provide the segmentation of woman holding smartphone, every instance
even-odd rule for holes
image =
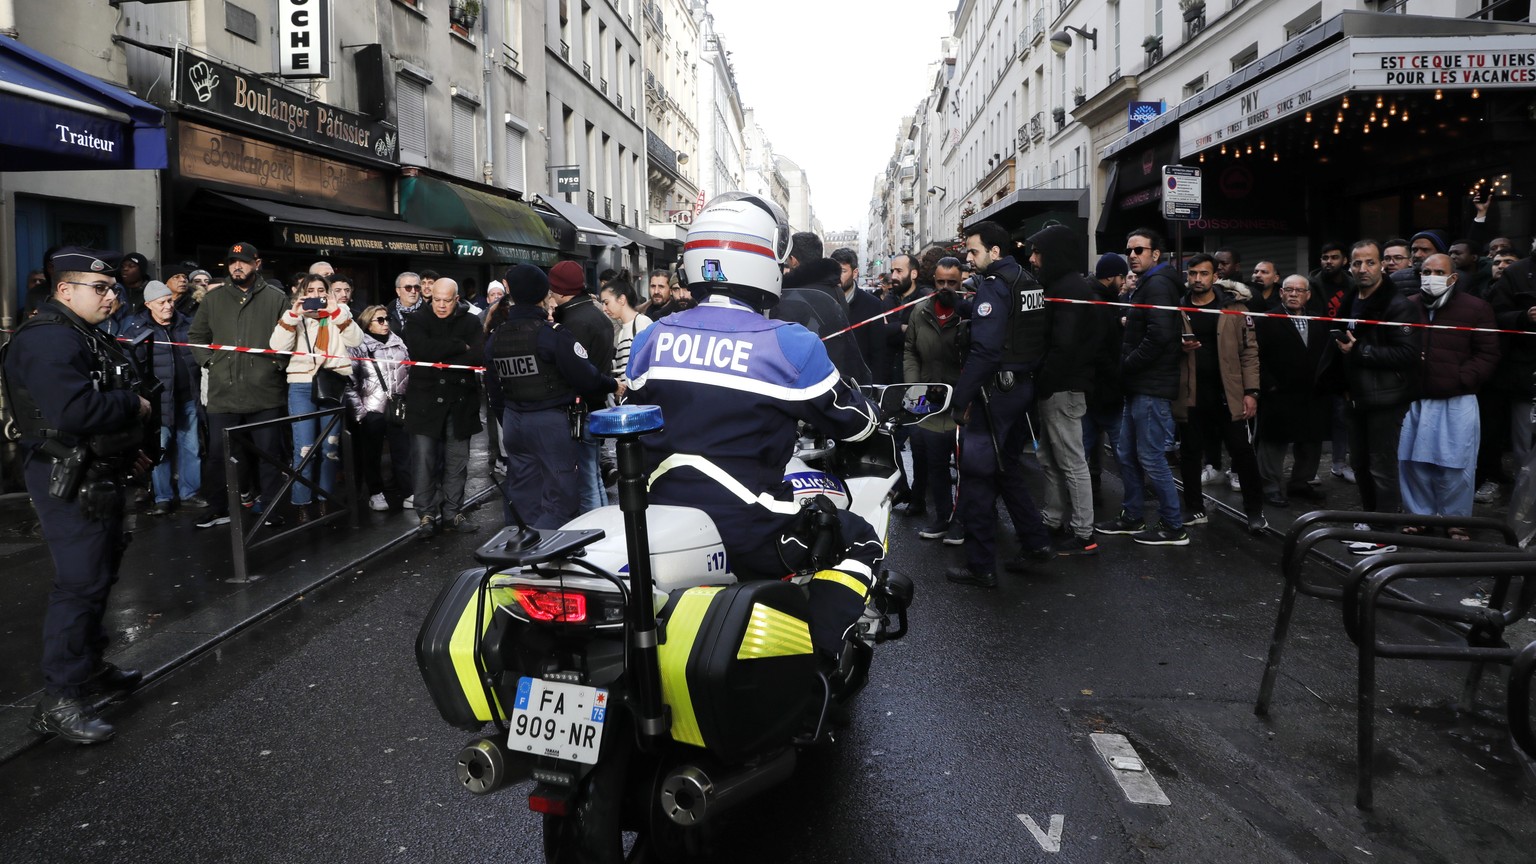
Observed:
[[[360,345],[362,336],[347,307],[338,303],[329,293],[330,279],[323,275],[309,274],[300,278],[295,298],[290,308],[283,313],[272,333],[270,345],[274,350],[295,352],[287,366],[289,416],[303,415],[336,405],[321,404],[316,398],[314,380],[322,367],[349,377],[353,368],[347,349]],[[341,427],[339,421],[322,442],[321,458],[311,461],[302,474],[328,493],[333,490],[338,470]],[[319,439],[322,422],[330,423],[332,418],[312,418],[293,423],[293,465],[297,468]],[[297,480],[292,487],[291,499],[296,507],[298,522],[302,524],[310,519],[311,486]],[[315,515],[324,516],[327,508],[322,499]]]

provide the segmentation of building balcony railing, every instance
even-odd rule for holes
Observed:
[[[1029,132],[1029,124],[1025,123],[1018,128],[1016,137],[1018,149],[1022,151],[1030,149],[1032,141]]]
[[[595,214],[596,210],[596,198],[594,190],[587,190],[586,195],[586,202],[588,211]]]
[[[604,95],[608,95],[608,83],[606,78],[600,78],[599,84],[599,88],[600,92]]]
[[[560,46],[559,50],[562,60],[569,62],[570,58],[570,47],[568,43],[562,40],[559,44]]]
[[[1037,112],[1029,119],[1029,133],[1031,140],[1038,141],[1044,137],[1045,129],[1045,113],[1043,112]]]
[[[611,197],[604,197],[603,218],[611,220],[612,218],[612,201]]]
[[[590,63],[586,62],[583,62],[582,69],[584,77],[590,82],[592,78],[591,67]]]

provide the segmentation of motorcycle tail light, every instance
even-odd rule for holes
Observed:
[[[587,596],[581,592],[528,587],[518,587],[514,592],[520,606],[533,620],[546,622],[565,623],[584,623],[587,617]]]
[[[540,794],[537,790],[528,797],[529,809],[534,812],[555,816],[567,816],[569,809],[569,801],[563,797],[556,797]]]

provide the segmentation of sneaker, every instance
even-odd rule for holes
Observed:
[[[1308,479],[1305,483],[1309,486],[1314,487],[1320,486],[1322,482],[1319,475],[1315,473],[1312,478]]]
[[[1145,529],[1145,524],[1143,520],[1131,517],[1123,511],[1113,519],[1100,521],[1094,524],[1095,531],[1104,534],[1126,535],[1135,534]]]
[[[212,528],[230,524],[231,520],[230,516],[226,514],[224,515],[209,514],[206,518],[196,523],[195,527],[202,529]]]
[[[946,570],[946,579],[952,583],[990,589],[994,589],[998,586],[995,573],[990,572],[978,574],[965,567],[956,567]]]
[[[1499,491],[1498,484],[1490,480],[1479,485],[1474,494],[1474,501],[1478,503],[1492,503],[1497,499]]]
[[[1259,535],[1270,526],[1267,519],[1261,514],[1247,518],[1247,524],[1248,530],[1251,535]]]
[[[403,509],[414,509],[414,495],[410,495],[403,499],[401,503]]]
[[[1348,483],[1356,483],[1356,474],[1350,466],[1346,465],[1334,464],[1331,470],[1332,475]]]
[[[1202,469],[1200,477],[1201,485],[1213,485],[1220,482],[1222,475],[1214,466],[1206,465]]]
[[[389,505],[385,495],[381,493],[371,495],[368,501],[368,506],[370,510],[381,512],[389,510]]]
[[[1012,573],[1021,574],[1029,574],[1034,572],[1040,567],[1053,561],[1057,556],[1053,544],[1038,549],[1027,551],[1021,551],[1020,555],[1005,563],[1005,569]]]
[[[1360,555],[1371,555],[1397,551],[1397,545],[1384,544],[1368,541],[1347,541],[1345,545],[1347,550],[1353,554]],[[1353,523],[1353,529],[1359,531],[1368,531],[1373,530],[1373,525],[1363,523]]]
[[[950,546],[960,546],[964,544],[965,540],[965,534],[963,526],[957,518],[951,522],[947,531],[943,539],[943,544]]]
[[[1208,518],[1205,512],[1203,511],[1195,511],[1187,515],[1184,520],[1184,526],[1199,525],[1203,525],[1208,524]]]
[[[447,520],[442,528],[445,532],[464,533],[473,533],[479,530],[479,525],[473,522],[463,513],[458,513],[451,520]]]
[[[1132,538],[1136,543],[1144,545],[1175,546],[1185,546],[1189,544],[1189,537],[1187,531],[1182,528],[1176,529],[1171,528],[1164,522],[1160,522],[1156,527],[1134,534]]]
[[[418,534],[425,538],[429,538],[435,536],[438,532],[439,528],[436,520],[429,515],[423,515],[420,519],[417,530]]]
[[[919,530],[918,536],[923,539],[939,539],[945,537],[949,532],[951,527],[949,523],[935,523]]]
[[[167,515],[172,512],[173,508],[172,501],[157,501],[150,507],[149,512],[152,515]]]
[[[197,494],[180,500],[180,506],[185,509],[201,510],[206,509],[210,506],[206,500]]]
[[[1058,556],[1082,556],[1097,555],[1101,549],[1091,535],[1086,538],[1079,538],[1075,536],[1070,536],[1059,540],[1053,544],[1052,549]]]
[[[1239,478],[1235,471],[1228,471],[1227,474],[1228,484],[1231,490],[1237,492],[1241,492],[1241,483]]]

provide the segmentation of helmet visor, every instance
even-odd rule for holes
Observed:
[[[775,228],[771,249],[772,255],[778,263],[783,264],[787,262],[790,254],[792,233],[785,213],[775,202],[752,193],[739,191],[733,191],[720,194],[709,201],[706,210],[718,204],[739,201],[752,204],[760,208],[774,220]]]

